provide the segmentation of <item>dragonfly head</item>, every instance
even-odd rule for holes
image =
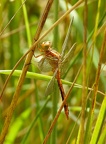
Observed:
[[[42,51],[45,51],[51,48],[52,44],[50,41],[46,41],[41,43],[41,47]]]

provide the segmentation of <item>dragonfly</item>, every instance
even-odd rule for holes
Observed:
[[[75,44],[74,44],[66,55],[64,54],[65,50],[65,46],[67,41],[68,41],[69,36],[68,36],[70,32],[69,29],[68,32],[67,37],[66,37],[63,45],[62,52],[61,54],[52,48],[52,43],[50,41],[46,41],[41,43],[41,50],[39,50],[43,53],[42,54],[35,57],[43,56],[39,62],[38,61],[38,66],[41,71],[44,72],[52,71],[54,74],[47,87],[46,91],[46,95],[47,95],[51,94],[53,87],[54,81],[55,83],[55,77],[57,80],[58,86],[60,90],[62,101],[64,100],[66,95],[64,90],[61,78],[61,73],[62,75],[64,65],[68,64],[69,58],[69,57],[73,56],[73,55]],[[68,120],[69,118],[69,112],[68,105],[65,101],[64,108],[65,114],[67,118]],[[69,28],[71,27],[71,23],[70,26]]]

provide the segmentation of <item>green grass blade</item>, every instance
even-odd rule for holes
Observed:
[[[11,126],[8,134],[6,138],[5,144],[10,144],[14,143],[15,140],[19,132],[19,131],[24,124],[24,123],[29,116],[30,112],[31,114],[31,109],[30,108],[26,110],[14,121],[14,122]]]
[[[29,129],[25,136],[24,137],[21,143],[21,144],[25,144],[26,141],[31,131],[31,130],[34,126],[34,125],[38,118],[40,114],[41,114],[49,100],[50,100],[50,97],[48,97],[44,104],[41,108],[36,115],[34,119],[29,127]]]
[[[28,42],[28,46],[30,47],[32,42],[31,41],[31,36],[29,24],[27,12],[26,5],[24,3],[23,7],[23,11],[25,23],[27,36]],[[25,0],[22,0],[22,4],[24,1]]]
[[[91,144],[96,144],[100,133],[100,130],[102,126],[106,112],[106,97],[104,97],[104,99],[102,103],[100,111],[98,117],[94,130],[92,136],[90,143]]]

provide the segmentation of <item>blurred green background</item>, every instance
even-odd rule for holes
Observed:
[[[55,115],[61,104],[61,98],[60,93],[58,87],[56,83],[55,84],[53,92],[49,97],[45,97],[45,90],[50,79],[50,78],[46,76],[54,74],[50,72],[46,73],[41,73],[37,65],[36,59],[34,56],[29,68],[29,72],[38,73],[44,78],[37,76],[33,77],[32,75],[28,74],[24,82],[14,114],[12,118],[12,121],[4,144],[18,144],[23,143],[27,144],[32,143],[43,143],[44,138],[48,131],[51,123]],[[17,61],[21,58],[34,42],[34,38],[39,20],[42,14],[46,4],[47,0],[31,1],[26,0],[24,10],[22,5],[22,1],[14,0],[6,1],[8,0],[4,0],[0,2],[0,72],[0,91],[2,90],[3,86],[8,74],[10,73],[8,70],[12,70]],[[53,49],[54,49],[61,53],[62,49],[62,45],[67,34],[68,26],[73,15],[74,19],[70,36],[67,46],[67,52],[75,42],[76,46],[75,54],[70,59],[70,63],[67,67],[68,70],[66,74],[63,78],[68,82],[72,82],[76,75],[83,61],[83,56],[82,52],[84,35],[84,26],[83,22],[84,16],[84,2],[78,8],[69,15],[41,41],[50,40],[53,44]],[[100,9],[98,9],[98,0],[88,0],[87,31],[87,50],[91,48],[91,49],[87,56],[86,61],[87,65],[86,66],[87,80],[86,84],[87,88],[91,88],[93,86],[98,65],[100,51],[104,36],[104,32],[106,25],[106,1],[102,0],[100,5]],[[79,128],[80,124],[80,120],[79,115],[81,111],[82,89],[82,82],[83,72],[81,71],[77,79],[76,83],[78,84],[73,89],[67,101],[69,108],[70,114],[70,118],[71,119],[67,120],[63,110],[61,113],[50,137],[47,144],[62,144],[69,143],[74,144],[77,138]],[[12,97],[16,88],[20,73],[22,69],[24,62],[25,58],[18,66],[17,70],[21,70],[17,72],[10,79],[4,93],[2,100],[0,104],[0,131],[2,131],[7,109],[11,103]],[[60,18],[69,8],[77,2],[77,0],[61,0],[59,1],[55,0],[51,8],[47,19],[41,35],[50,28],[56,19]],[[105,78],[106,80],[104,67],[101,73],[98,87],[99,91],[97,94],[97,101],[94,113],[94,119],[92,127],[92,131],[93,131],[104,96],[106,85]],[[94,50],[92,50],[93,33],[95,29],[96,23],[96,19],[98,12],[99,14],[98,24],[97,31],[99,36],[95,37]],[[92,96],[86,96],[87,102],[86,107],[88,111],[91,102]],[[63,84],[66,94],[70,87],[71,83]],[[106,49],[102,58],[102,63],[105,64],[106,62]],[[35,56],[40,54],[39,48],[35,53]],[[6,74],[1,70],[7,70]],[[105,116],[102,125],[105,127],[104,122]],[[86,120],[88,116],[88,113],[86,113]],[[31,129],[28,134],[29,127]],[[87,94],[90,93],[88,89]],[[26,133],[28,137],[25,138]],[[85,127],[85,131],[88,129]],[[70,139],[68,143],[68,138]],[[106,141],[103,141],[104,144]],[[101,133],[98,138],[99,139]],[[90,138],[92,138],[92,134]]]

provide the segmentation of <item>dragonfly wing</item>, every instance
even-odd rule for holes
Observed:
[[[46,96],[50,95],[53,91],[55,79],[55,77],[53,77],[49,82],[46,89],[45,93],[45,97]]]
[[[76,43],[74,44],[73,45],[70,49],[68,53],[64,56],[62,63],[67,63],[65,62],[69,61],[70,57],[72,57],[74,53],[75,49],[75,47]]]
[[[52,78],[49,82],[46,89],[45,93],[45,97],[46,96],[50,95],[53,91],[55,80],[56,74],[58,69],[57,68]]]
[[[48,61],[48,59],[46,59],[45,57],[43,58],[38,62],[38,66],[40,70],[40,71],[44,72],[48,72],[52,70],[52,68]]]
[[[74,44],[73,45],[69,51],[63,58],[60,68],[62,72],[63,75],[64,71],[65,69],[66,71],[66,65],[67,67],[69,63],[71,58],[74,56],[75,47],[76,43]]]
[[[69,38],[71,31],[72,24],[73,22],[73,17],[69,25],[68,31],[63,44],[62,47],[62,52],[61,57],[64,57],[67,45],[68,41],[70,37]]]

